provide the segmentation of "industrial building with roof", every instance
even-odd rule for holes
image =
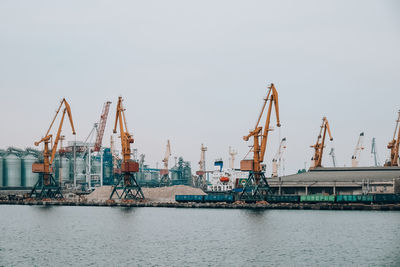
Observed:
[[[291,175],[268,179],[269,184],[272,190],[278,194],[297,194],[301,195],[316,194],[328,194],[332,195],[351,194],[386,194],[400,193],[400,167],[355,167],[325,168],[321,167],[305,172]]]

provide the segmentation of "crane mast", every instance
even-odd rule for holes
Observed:
[[[102,112],[99,123],[98,123],[96,139],[94,147],[94,150],[95,152],[99,152],[101,148],[102,144],[102,141],[104,134],[106,124],[109,111],[109,108],[111,103],[110,101],[106,101],[108,102],[104,103]]]
[[[278,177],[278,169],[280,168],[282,160],[283,155],[286,148],[286,138],[283,138],[281,141],[277,152],[272,160],[272,177]]]
[[[323,152],[325,144],[326,132],[328,132],[331,142],[333,139],[331,134],[330,127],[328,121],[326,117],[323,117],[322,121],[322,125],[321,125],[319,134],[316,141],[315,145],[311,145],[312,148],[314,148],[314,155],[312,158],[312,163],[310,169],[313,169],[318,167],[322,167],[322,160]]]
[[[160,180],[160,186],[169,186],[171,181],[170,182],[168,166],[169,164],[169,159],[171,155],[170,140],[167,140],[166,150],[164,158],[163,157],[162,161],[164,164],[164,168],[160,170],[161,179]]]
[[[361,132],[358,139],[357,144],[355,148],[354,152],[352,156],[352,167],[358,167],[360,155],[362,150],[364,149],[363,145],[364,137],[364,132]]]
[[[379,166],[380,163],[378,162],[378,158],[376,146],[376,138],[374,138],[376,137],[372,138],[371,151],[372,156],[373,154],[374,161],[374,165],[375,167]]]
[[[264,159],[269,132],[272,131],[270,124],[272,109],[274,105],[276,118],[277,127],[281,127],[279,116],[279,109],[278,94],[273,82],[268,88],[267,98],[266,97],[254,128],[248,135],[243,137],[243,141],[247,141],[253,136],[253,145],[252,149],[253,153],[253,160],[241,160],[241,171],[249,171],[249,176],[242,192],[240,199],[247,201],[251,201],[264,200],[265,196],[270,190],[269,186],[264,174],[262,163]],[[262,117],[266,109],[268,103],[268,107],[266,113],[266,119],[264,128],[259,125]]]
[[[119,175],[119,178],[116,184],[114,184],[113,189],[110,196],[110,201],[115,193],[119,199],[144,199],[144,196],[140,186],[137,182],[135,175],[139,170],[139,164],[135,161],[131,159],[131,149],[130,145],[134,142],[132,135],[128,131],[127,123],[126,121],[125,110],[123,106],[123,101],[122,97],[119,97],[117,105],[115,121],[113,132],[115,135],[117,132],[117,127],[119,124],[122,152],[121,175]],[[118,189],[122,189],[122,193],[118,193]],[[121,187],[120,185],[122,180],[123,184]]]
[[[69,119],[73,135],[76,134],[72,117],[71,109],[69,103],[63,98],[49,127],[44,137],[40,140],[34,143],[36,147],[40,145],[38,144],[44,143],[43,159],[43,163],[34,163],[32,166],[32,172],[39,173],[39,178],[37,182],[30,193],[30,197],[41,198],[62,198],[62,196],[60,184],[56,183],[56,182],[52,174],[52,170],[51,166],[53,163],[57,150],[58,144],[61,138],[61,133],[64,120],[66,113]],[[64,106],[61,117],[59,126],[53,144],[53,136],[50,132],[55,121],[63,106]]]
[[[334,148],[331,148],[329,155],[331,156],[332,160],[333,167],[336,167],[337,163],[336,165],[336,157]]]
[[[385,166],[399,166],[399,154],[400,134],[400,129],[399,125],[400,121],[400,111],[399,109],[398,116],[398,117],[396,121],[396,124],[393,136],[393,138],[388,144],[387,148],[390,149],[390,157],[389,161],[385,163]],[[397,134],[397,139],[396,136],[396,132]]]
[[[230,147],[229,147],[230,163],[230,169],[234,170],[232,169],[234,169],[234,165],[236,154],[237,156],[237,151],[233,149]]]
[[[199,165],[199,171],[195,172],[198,177],[196,184],[196,186],[206,188],[207,184],[206,179],[206,174],[205,155],[208,148],[201,144],[201,151]]]

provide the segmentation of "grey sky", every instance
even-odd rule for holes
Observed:
[[[21,147],[31,146],[45,133],[60,99],[64,96],[70,102],[79,140],[84,139],[99,117],[103,103],[108,100],[113,101],[104,141],[108,145],[115,114],[115,104],[119,95],[124,96],[129,128],[134,131],[135,145],[153,167],[163,157],[167,138],[171,140],[172,154],[186,158],[197,170],[201,143],[208,146],[207,160],[208,167],[217,156],[228,160],[228,145],[239,150],[237,165],[248,149],[248,144],[241,139],[254,124],[269,82],[274,82],[279,94],[282,128],[272,132],[266,157],[268,165],[277,149],[279,137],[287,136],[286,172],[291,173],[309,163],[312,152],[310,145],[315,142],[322,116],[327,116],[332,128],[338,163],[349,165],[358,134],[364,130],[367,150],[363,153],[361,161],[364,166],[372,163],[369,153],[371,137],[376,137],[381,161],[388,156],[387,143],[392,137],[397,111],[400,107],[400,52],[400,5],[396,1],[6,1],[0,0],[0,123],[2,127],[0,147],[16,146]],[[70,128],[65,124],[64,132],[70,138]],[[324,162],[327,166],[332,163],[325,153]]]

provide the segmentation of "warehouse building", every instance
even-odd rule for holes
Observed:
[[[328,194],[332,195],[351,194],[386,194],[400,193],[400,167],[343,167],[339,168],[317,168],[306,172],[275,178],[268,179],[271,189],[278,194],[297,194],[301,195],[314,194]]]

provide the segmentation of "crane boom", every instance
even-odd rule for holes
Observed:
[[[283,138],[281,141],[277,152],[272,160],[272,177],[278,177],[278,170],[280,166],[282,159],[283,154],[286,148],[286,138]]]
[[[40,140],[34,143],[37,147],[40,143],[44,142],[44,150],[43,154],[44,158],[44,163],[35,164],[31,167],[33,167],[33,172],[43,173],[50,174],[50,167],[54,160],[57,150],[58,143],[60,139],[63,124],[65,115],[67,112],[72,130],[72,134],[75,135],[76,133],[74,127],[70,105],[68,103],[64,98],[61,102],[59,107],[51,123],[49,128],[46,133],[46,136]],[[49,134],[54,123],[64,103],[64,107],[65,106],[63,110],[62,115],[54,143],[50,150],[49,145],[52,139],[52,134]],[[47,182],[47,179],[44,180]],[[51,155],[50,153],[51,150]]]
[[[400,121],[400,110],[398,113],[398,117],[396,121],[396,124],[394,132],[392,141],[389,142],[387,148],[390,149],[390,157],[389,161],[384,165],[387,166],[399,166],[399,155],[400,135],[400,129],[399,125]],[[397,133],[397,140],[396,137],[396,131]]]
[[[120,134],[122,150],[123,162],[127,162],[130,161],[131,157],[131,151],[130,146],[134,141],[131,134],[128,131],[125,115],[123,105],[122,103],[123,101],[122,97],[119,97],[117,107],[115,123],[113,131],[113,133],[117,133],[117,126],[119,122],[120,130]]]
[[[364,149],[363,145],[364,137],[364,132],[361,132],[358,139],[354,152],[352,156],[352,167],[358,167],[360,155],[362,150]]]
[[[169,157],[171,156],[170,140],[168,140],[167,143],[165,155],[163,159],[162,158],[162,162],[164,163],[164,169],[168,170]]]
[[[109,108],[111,103],[110,101],[106,101],[108,102],[104,103],[102,112],[99,123],[95,144],[94,146],[94,150],[95,152],[99,152],[101,148],[105,128],[109,111]]]
[[[312,164],[311,169],[322,166],[322,157],[325,144],[326,132],[328,132],[331,141],[333,140],[330,129],[329,123],[326,117],[323,117],[322,121],[322,125],[321,125],[319,134],[317,138],[317,142],[313,145],[310,147],[314,148],[314,155],[312,159]]]
[[[332,160],[333,167],[336,167],[336,157],[334,148],[331,148],[331,150],[329,154],[331,156]]]

